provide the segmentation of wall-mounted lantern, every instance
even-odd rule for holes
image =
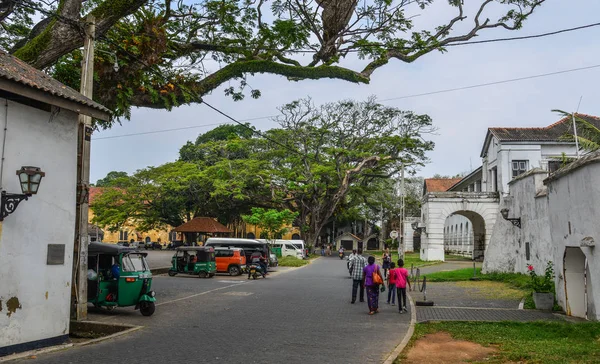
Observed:
[[[426,230],[425,226],[422,225],[415,221],[416,222],[411,223],[411,226],[414,231],[420,231],[421,233],[425,231]]]
[[[514,226],[518,226],[516,227],[521,228],[521,218],[508,218],[509,210],[508,208],[505,208],[500,210],[501,213],[503,218],[508,221],[510,221],[513,225]]]
[[[45,175],[39,167],[24,166],[20,170],[16,171],[22,191],[22,194],[7,193],[6,191],[2,191],[1,195],[0,210],[0,221],[3,221],[5,217],[14,212],[21,201],[26,200],[33,195],[37,193],[42,179]]]

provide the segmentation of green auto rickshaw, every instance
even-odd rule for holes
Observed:
[[[110,244],[95,242],[91,242],[88,247],[88,303],[92,303],[96,307],[104,307],[111,310],[117,307],[135,306],[144,316],[151,316],[155,311],[155,292],[151,290],[152,274],[146,260],[147,253],[140,252],[133,248]]]
[[[196,275],[201,278],[212,277],[215,275],[216,271],[215,252],[213,247],[195,246],[186,246],[182,247],[178,247],[175,254],[172,258],[172,266],[168,272],[169,276],[174,276],[179,273],[184,274]]]

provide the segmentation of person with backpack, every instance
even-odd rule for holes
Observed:
[[[363,268],[363,279],[364,285],[366,289],[367,295],[367,301],[369,309],[369,315],[372,315],[378,313],[379,290],[381,285],[383,284],[383,280],[379,266],[375,264],[375,257],[369,255],[368,261],[368,265]]]
[[[387,272],[390,267],[391,260],[391,256],[388,248],[386,248],[383,254],[382,260],[383,262],[382,269],[383,267],[384,276],[383,276],[385,280],[387,277]]]

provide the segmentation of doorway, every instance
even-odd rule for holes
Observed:
[[[564,281],[565,287],[566,309],[567,315],[584,318],[587,318],[587,282],[588,274],[587,259],[581,249],[577,247],[566,247],[564,255]]]

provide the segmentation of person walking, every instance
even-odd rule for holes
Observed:
[[[366,289],[369,311],[369,316],[379,312],[378,310],[379,292],[379,284],[375,283],[373,278],[374,272],[378,273],[380,277],[382,277],[381,272],[379,266],[375,264],[375,257],[369,255],[368,261],[368,265],[362,270],[364,271],[363,280]]]
[[[402,313],[408,312],[407,309],[406,288],[407,284],[410,290],[411,288],[408,270],[404,268],[404,262],[402,258],[397,261],[398,265],[398,268],[394,269],[396,278],[396,286],[398,298],[398,302],[399,312]]]
[[[390,298],[393,306],[394,304],[395,306],[396,292],[396,274],[395,263],[391,261],[388,277],[388,293],[387,304],[390,304]]]
[[[358,249],[358,251],[354,258],[350,262],[350,272],[353,280],[352,289],[352,296],[351,303],[354,304],[355,303],[358,289],[360,286],[360,302],[364,302],[364,296],[365,290],[363,278],[364,278],[364,269],[367,264],[367,260],[362,256],[362,249]]]
[[[383,262],[382,266],[384,274],[384,279],[388,278],[387,277],[387,271],[389,270],[391,261],[391,256],[389,252],[389,248],[386,248],[383,254],[382,261]]]

